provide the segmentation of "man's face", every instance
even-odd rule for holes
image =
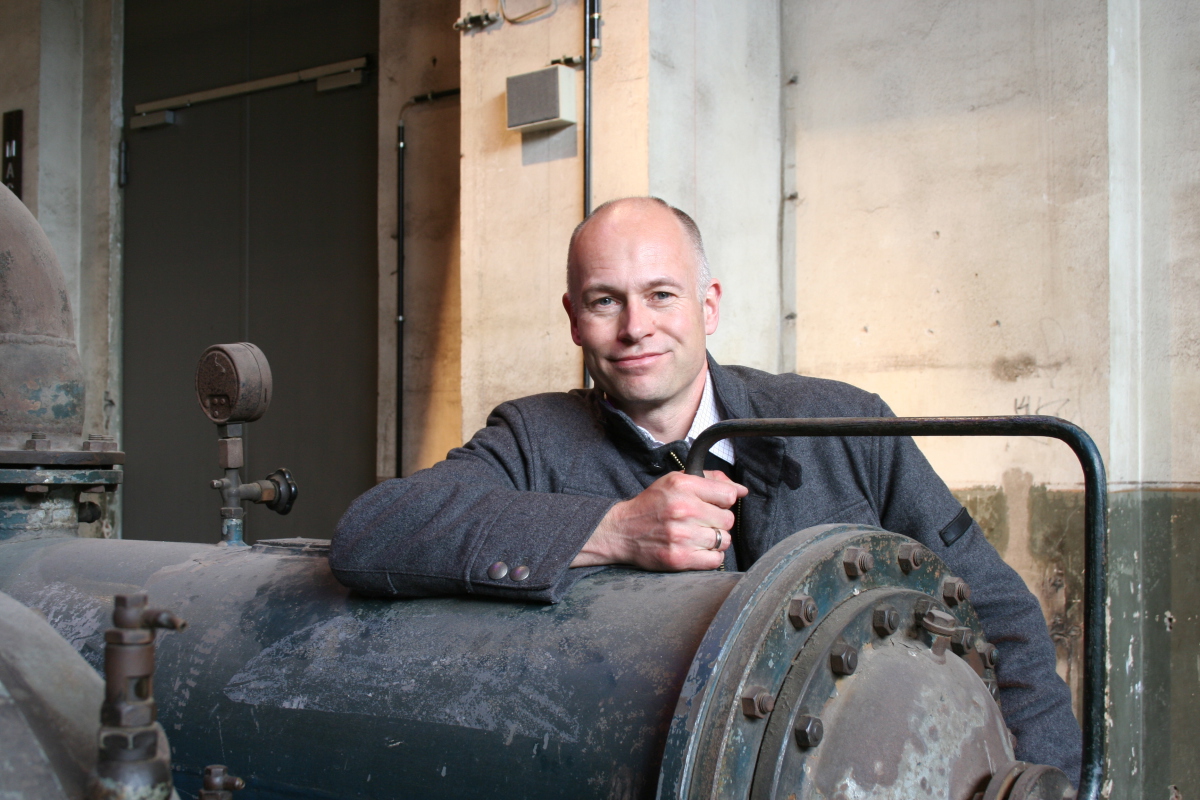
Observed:
[[[629,201],[608,209],[586,227],[576,242],[570,292],[563,297],[574,342],[583,348],[585,362],[595,382],[617,406],[632,414],[649,412],[690,396],[703,380],[707,335],[716,332],[721,285],[713,280],[701,301],[698,290],[698,266],[694,249],[682,225],[670,210],[649,202]]]

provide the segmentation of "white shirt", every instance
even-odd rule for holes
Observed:
[[[693,443],[695,438],[710,426],[722,420],[715,399],[711,377],[711,373],[706,373],[706,381],[700,404],[686,437],[686,441],[690,447]],[[715,444],[710,450],[712,454],[732,465],[735,461],[734,451],[731,440],[723,439]],[[654,447],[661,447],[664,443],[657,440],[645,429],[635,425],[645,438],[652,442]]]

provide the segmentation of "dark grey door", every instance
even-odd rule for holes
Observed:
[[[263,348],[274,373],[274,400],[266,416],[248,426],[246,479],[259,479],[281,465],[292,470],[300,487],[299,500],[287,518],[253,505],[247,513],[247,539],[328,535],[351,499],[374,484],[376,389],[376,89],[370,77],[360,86],[318,93],[312,81],[178,111],[175,125],[127,131],[128,182],[125,188],[124,428],[125,472],[123,528],[126,538],[217,542],[220,536],[219,497],[207,484],[218,475],[215,426],[204,418],[195,400],[193,374],[200,354],[209,344],[248,340]],[[141,103],[374,54],[378,43],[378,0],[252,0],[163,3],[159,0],[125,0],[125,118]]]

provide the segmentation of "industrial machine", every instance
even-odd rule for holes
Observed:
[[[221,345],[204,352],[197,375],[197,401],[217,427],[221,532],[211,545],[80,538],[73,523],[96,513],[84,507],[120,480],[115,442],[80,443],[82,394],[67,312],[58,271],[43,233],[8,192],[0,199],[0,294],[19,314],[0,301],[0,348],[5,348],[0,402],[0,556],[0,744],[29,753],[36,770],[0,757],[0,779],[35,797],[169,797],[173,786],[183,796],[255,798],[661,797],[666,798],[953,798],[957,800],[1060,800],[1074,795],[1065,775],[1053,767],[1017,762],[995,695],[999,650],[984,637],[966,584],[929,551],[906,537],[871,527],[830,524],[795,533],[743,573],[658,574],[611,568],[585,578],[555,607],[461,598],[390,601],[353,595],[332,577],[323,538],[242,541],[246,500],[288,513],[298,493],[286,469],[245,485],[240,476],[242,427],[265,413],[271,393],[269,365],[253,344]],[[688,469],[695,472],[715,439],[747,435],[1042,434],[1066,439],[1083,459],[1088,482],[1087,668],[1083,797],[1098,797],[1103,757],[1103,468],[1085,433],[1059,420],[873,420],[729,421],[707,431],[693,446]],[[65,677],[48,684],[36,663]]]

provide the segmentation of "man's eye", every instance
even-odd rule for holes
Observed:
[[[670,292],[664,291],[654,292],[654,299],[661,301],[666,301],[670,300],[674,295]]]
[[[597,307],[607,307],[613,305],[615,302],[614,298],[610,297],[603,297],[597,299],[593,301],[593,305]]]

